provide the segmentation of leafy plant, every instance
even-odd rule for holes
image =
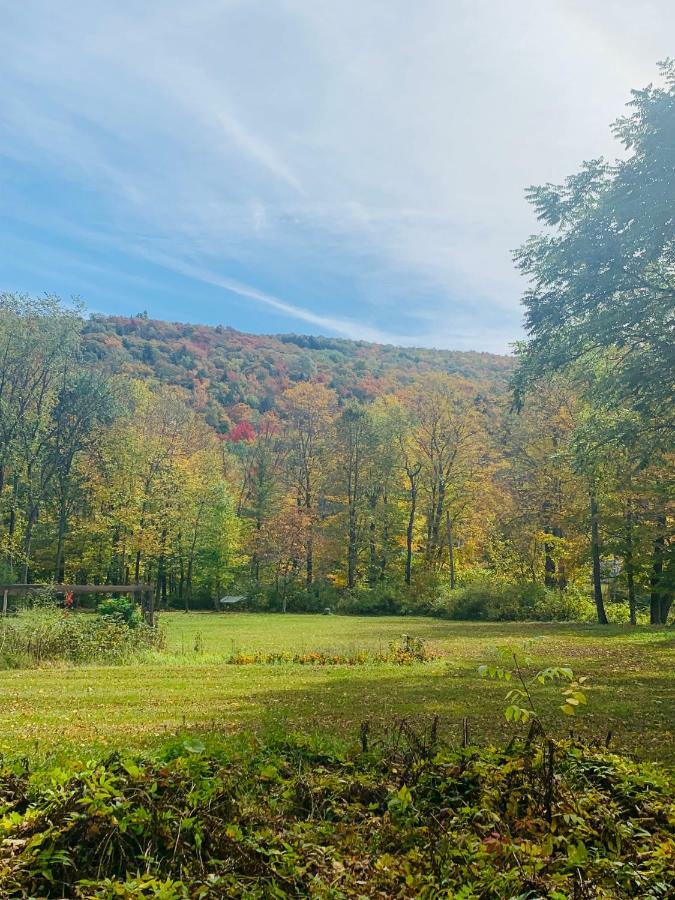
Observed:
[[[97,611],[100,616],[113,618],[124,623],[131,628],[134,628],[142,624],[143,620],[139,607],[133,600],[127,597],[107,597],[98,604]]]
[[[535,704],[536,690],[539,686],[555,686],[562,701],[559,707],[562,712],[571,716],[575,715],[578,707],[587,703],[584,687],[587,681],[586,675],[576,679],[570,666],[551,666],[537,671],[529,677],[525,669],[532,663],[528,657],[521,657],[513,650],[501,651],[513,664],[509,667],[491,664],[483,664],[479,666],[478,671],[481,677],[507,682],[512,682],[515,686],[509,689],[505,696],[507,704],[504,711],[505,717],[509,721],[526,723],[533,719],[541,725],[541,712]]]
[[[287,735],[263,740],[249,736],[227,744],[212,736],[180,736],[151,757],[114,754],[103,760],[72,759],[55,770],[0,764],[0,897],[184,900],[219,900],[223,898],[324,897],[533,897],[662,898],[673,896],[675,865],[675,785],[667,773],[577,742],[557,743],[555,779],[547,752],[522,742],[505,749],[453,749],[436,736],[429,745],[409,725],[378,736],[368,749],[331,749],[312,735]]]
[[[408,634],[403,634],[400,640],[390,642],[389,647],[389,655],[392,661],[399,664],[409,664],[415,662],[426,662],[433,658],[436,654],[431,650],[423,639],[418,637],[414,637]]]
[[[142,623],[132,627],[116,616],[96,616],[85,613],[69,613],[54,608],[20,611],[18,615],[10,618],[0,618],[0,668],[21,668],[56,662],[79,663],[98,662],[112,664],[120,664],[138,658],[148,651],[161,648],[164,644],[164,632],[158,628],[153,629]]]

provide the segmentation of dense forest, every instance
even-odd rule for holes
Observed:
[[[225,433],[240,423],[274,408],[278,397],[284,390],[301,381],[321,383],[334,390],[339,398],[369,401],[407,385],[422,373],[437,372],[459,375],[489,387],[505,385],[513,368],[513,358],[486,353],[438,351],[432,349],[385,346],[334,338],[290,335],[273,336],[245,334],[230,328],[152,321],[143,313],[133,318],[93,316],[83,325],[84,359],[97,363],[101,361],[132,376],[154,379],[163,384],[182,387],[189,392],[191,403],[218,432]]]
[[[601,357],[592,376],[543,375],[515,410],[507,376],[515,367],[508,358],[350,345],[299,351],[294,338],[289,359],[307,361],[304,375],[272,352],[287,341],[244,336],[212,329],[170,325],[139,319],[88,319],[51,298],[4,297],[0,322],[2,455],[1,468],[3,581],[154,582],[159,605],[209,605],[226,590],[243,593],[262,607],[320,610],[327,606],[358,611],[434,611],[466,617],[566,617],[586,614],[594,567],[599,580],[598,615],[621,619],[651,605],[654,619],[666,619],[668,602],[660,605],[666,565],[666,449],[657,430],[632,447],[615,445],[611,430],[636,415],[626,407],[609,416],[579,379],[601,381],[607,362]],[[241,384],[256,384],[264,397],[241,394]],[[229,363],[227,343],[238,346]],[[228,367],[217,381],[219,359]]]
[[[245,594],[253,605],[283,609],[430,612],[465,618],[582,618],[592,613],[601,623],[646,615],[652,623],[667,622],[673,596],[672,489],[673,299],[675,295],[675,174],[671,165],[675,68],[663,65],[666,87],[635,92],[630,113],[614,129],[630,154],[615,164],[594,160],[560,186],[532,187],[529,197],[545,230],[520,248],[515,259],[531,285],[524,298],[528,338],[512,357],[385,347],[328,338],[250,336],[228,329],[86,315],[52,297],[3,296],[0,307],[0,561],[3,581],[153,582],[160,606],[213,604],[225,590]]]

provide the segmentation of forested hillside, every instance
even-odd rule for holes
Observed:
[[[613,126],[629,155],[613,165],[595,159],[561,184],[530,188],[529,197],[545,230],[522,245],[515,259],[530,284],[523,298],[528,339],[517,351],[517,367],[509,357],[379,346],[336,339],[252,336],[222,328],[103,317],[86,318],[51,297],[0,296],[0,559],[5,580],[39,581],[152,582],[161,606],[215,603],[225,588],[236,590],[260,607],[373,612],[429,612],[461,618],[577,618],[666,624],[675,594],[673,523],[673,311],[675,259],[675,179],[671,141],[675,116],[675,62],[662,64],[666,87],[635,92],[630,114]]]
[[[179,386],[189,392],[193,404],[219,432],[226,432],[240,421],[273,408],[278,395],[295,383],[309,381],[320,383],[336,391],[338,398],[368,401],[411,384],[419,375],[429,372],[442,372],[461,376],[476,384],[476,392],[503,390],[515,364],[513,358],[486,353],[396,347],[333,338],[292,335],[251,335],[221,326],[214,327],[150,320],[143,314],[132,318],[92,316],[83,327],[85,358],[107,363],[117,369],[142,378],[154,378],[163,384]]]
[[[212,605],[226,588],[247,595],[250,603],[269,608],[382,612],[423,611],[464,618],[635,618],[645,609],[655,621],[666,620],[671,603],[667,500],[668,434],[656,428],[608,455],[617,423],[634,428],[635,418],[627,402],[608,417],[600,386],[613,360],[599,357],[582,376],[547,372],[522,397],[522,410],[515,412],[507,375],[513,367],[509,358],[376,347],[348,342],[290,339],[247,336],[224,330],[135,320],[88,319],[52,298],[33,299],[4,294],[0,308],[0,513],[0,541],[5,581],[153,582],[160,606]],[[596,605],[589,602],[592,575]]]

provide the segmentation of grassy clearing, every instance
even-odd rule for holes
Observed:
[[[92,666],[7,671],[0,673],[0,751],[41,756],[84,749],[149,746],[179,731],[194,729],[235,730],[283,727],[306,731],[316,728],[349,738],[364,718],[380,724],[396,716],[440,716],[443,731],[451,740],[459,734],[462,716],[468,716],[475,739],[505,738],[511,730],[502,718],[504,685],[479,679],[476,668],[498,646],[529,644],[528,653],[541,664],[571,663],[576,673],[591,676],[588,709],[570,724],[584,734],[603,735],[611,728],[615,745],[641,757],[675,762],[674,722],[675,714],[675,633],[667,629],[510,623],[500,624],[457,623],[419,618],[370,618],[293,615],[172,613],[162,616],[167,633],[167,650],[144,663],[114,667]],[[440,660],[404,667],[386,664],[348,667],[312,667],[289,664],[237,666],[223,664],[232,651],[384,648],[404,632],[423,638],[444,655]],[[571,725],[556,715],[560,731]]]

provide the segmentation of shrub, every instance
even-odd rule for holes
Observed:
[[[438,598],[434,608],[434,614],[444,618],[459,620],[500,621],[523,621],[527,620],[550,621],[590,621],[595,617],[595,609],[590,600],[573,587],[562,591],[531,582],[510,584],[492,581],[488,578],[484,578],[469,585],[445,592]]]
[[[402,612],[405,604],[404,592],[396,585],[390,585],[383,583],[371,588],[364,588],[346,593],[340,597],[337,606],[338,611],[346,614],[359,615],[394,615]]]
[[[102,761],[76,760],[48,772],[0,765],[0,893],[1,897],[164,898],[363,897],[547,897],[664,898],[672,896],[675,849],[673,781],[667,773],[579,743],[512,743],[508,750],[452,748],[432,736],[401,727],[388,739],[372,741],[362,728],[361,745],[350,751],[326,748],[306,735],[226,747],[209,737],[178,740],[151,759],[117,753]]]
[[[133,628],[114,616],[97,616],[86,613],[69,613],[56,609],[21,611],[17,616],[0,620],[0,668],[20,668],[55,662],[120,664],[136,658],[151,649],[160,649],[165,641],[161,629],[152,629],[142,623]]]
[[[140,610],[136,602],[129,598],[125,597],[108,597],[98,603],[97,611],[100,616],[107,617],[123,622],[132,629],[142,624],[143,618]]]
[[[392,641],[389,645],[389,658],[396,664],[408,665],[414,662],[427,662],[436,657],[438,653],[430,649],[425,641],[421,638],[417,638],[407,634],[403,634],[400,641]]]
[[[547,589],[535,600],[532,609],[532,618],[542,621],[577,621],[581,622],[596,621],[596,611],[594,603],[584,592],[574,586],[568,586],[565,590]]]

